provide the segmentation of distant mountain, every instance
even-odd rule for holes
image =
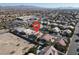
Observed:
[[[68,9],[79,9],[79,8],[73,7],[64,7],[52,8],[46,8],[34,6],[28,6],[22,5],[19,5],[15,6],[0,6],[0,9],[15,9],[24,10],[28,9],[37,10],[44,10],[42,9],[46,10],[45,9],[55,10]]]
[[[57,8],[54,9],[79,9],[79,8],[75,7],[61,7]]]
[[[34,6],[28,6],[20,5],[18,6],[0,6],[0,9],[35,9],[33,10],[42,9],[47,9],[45,8]]]

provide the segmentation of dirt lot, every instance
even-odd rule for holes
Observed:
[[[23,39],[19,37],[17,37],[17,36],[10,33],[3,33],[5,34],[0,34],[0,54],[3,55],[7,55],[11,54],[20,55],[26,53],[24,52],[28,52],[29,49],[35,45],[31,44]]]

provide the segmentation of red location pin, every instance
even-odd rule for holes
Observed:
[[[38,32],[40,28],[40,23],[38,21],[34,21],[34,23],[32,25],[36,33],[37,32]]]

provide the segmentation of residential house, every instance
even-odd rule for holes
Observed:
[[[58,42],[60,45],[65,46],[66,46],[66,44],[64,40],[62,39],[61,38]]]
[[[23,27],[16,27],[15,26],[14,31],[20,32],[24,32],[26,34],[30,35],[35,33],[36,32],[30,29],[27,29]]]
[[[29,29],[25,29],[24,32],[29,35],[34,34],[36,32],[33,30]]]
[[[51,30],[55,33],[59,33],[60,32],[60,28],[56,27],[55,27]]]
[[[57,51],[59,50],[57,50],[52,46],[46,46],[48,47],[44,47],[39,54],[40,55],[57,55],[61,54],[62,55],[64,53]]]
[[[52,40],[50,41],[53,42],[54,42],[55,37],[49,34],[46,34],[42,36],[41,39],[48,41]]]
[[[57,39],[56,37],[55,42],[63,46],[66,46],[66,44],[64,40],[66,38],[64,38],[59,34],[57,37],[56,35]]]
[[[71,36],[72,32],[71,30],[67,29],[62,31],[62,36],[67,36],[67,37]]]
[[[42,37],[43,33],[39,31],[37,32],[36,32],[33,34],[37,36],[37,38],[38,38]]]

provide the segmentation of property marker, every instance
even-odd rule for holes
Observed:
[[[34,29],[35,32],[38,32],[40,28],[40,23],[38,21],[34,21],[34,23],[32,25]]]

